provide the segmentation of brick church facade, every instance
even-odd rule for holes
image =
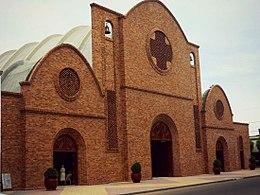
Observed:
[[[2,173],[11,173],[13,189],[32,189],[43,187],[43,173],[49,167],[60,168],[63,163],[67,172],[72,171],[74,183],[80,185],[97,184],[130,180],[130,167],[136,160],[142,164],[142,180],[163,176],[184,176],[208,173],[212,173],[212,163],[217,157],[223,163],[222,171],[233,171],[248,167],[249,152],[249,143],[248,124],[233,122],[233,114],[226,94],[219,85],[213,85],[202,96],[201,87],[199,52],[199,46],[188,41],[176,19],[162,2],[154,0],[147,0],[139,3],[125,15],[116,12],[96,4],[91,4],[92,14],[92,27],[86,31],[92,46],[83,50],[84,45],[70,44],[60,38],[55,46],[47,50],[46,41],[58,38],[50,37],[42,44],[25,46],[33,48],[22,60],[17,58],[25,52],[24,48],[11,54],[4,54],[0,56],[2,74]],[[70,34],[79,32],[86,37],[84,29],[79,27]],[[45,55],[36,57],[41,50]]]

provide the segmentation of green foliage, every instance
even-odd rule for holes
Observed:
[[[256,142],[256,146],[259,151],[260,151],[260,136],[259,136]]]
[[[131,167],[132,172],[135,173],[140,173],[141,171],[141,166],[139,162],[135,162]]]
[[[215,161],[214,159],[213,166],[215,168],[220,168],[221,167],[221,163],[217,158]]]
[[[53,178],[58,178],[58,171],[54,168],[48,168],[44,173],[45,178],[51,179],[49,178],[55,179]]]
[[[250,145],[251,153],[254,147],[254,143],[251,139],[250,141]]]
[[[256,164],[256,158],[253,156],[252,155],[249,159],[249,162],[252,164]]]

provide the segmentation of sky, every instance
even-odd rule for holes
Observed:
[[[200,62],[201,70],[202,92],[206,91],[212,84],[219,84],[224,90],[229,100],[233,114],[233,120],[237,122],[242,122],[249,123],[250,135],[256,135],[260,126],[260,35],[260,13],[259,9],[260,5],[260,0],[165,0],[161,0],[172,13],[179,23],[187,38],[191,42],[200,45]],[[141,1],[135,0],[129,0],[125,1],[119,0],[75,0],[71,1],[57,0],[0,0],[0,54],[11,49],[17,49],[29,42],[38,42],[52,34],[64,34],[74,27],[81,25],[91,25],[91,21],[90,4],[93,2],[104,6],[120,13],[125,14],[136,4]]]

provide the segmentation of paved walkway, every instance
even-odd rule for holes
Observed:
[[[233,180],[241,179],[251,177],[260,176],[260,168],[256,168],[258,169],[252,171],[250,170],[243,170],[231,172],[224,172],[219,175],[208,174],[204,174],[195,176],[181,177],[172,177],[154,178],[151,180],[146,180],[136,184],[131,182],[123,182],[107,184],[102,185],[82,186],[64,186],[66,187],[59,186],[56,191],[47,191],[44,189],[37,190],[17,191],[6,191],[2,192],[3,194],[14,195],[75,195],[107,195],[130,194],[135,194],[139,192],[153,191],[163,189],[176,188],[195,185]]]

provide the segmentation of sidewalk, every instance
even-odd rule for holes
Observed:
[[[260,167],[252,171],[250,170],[242,170],[231,172],[224,172],[219,175],[207,174],[198,175],[194,176],[180,177],[173,177],[155,178],[151,180],[146,180],[139,183],[135,184],[131,182],[123,182],[107,184],[102,185],[82,186],[64,186],[66,187],[59,186],[56,191],[47,191],[44,189],[37,190],[17,191],[6,191],[2,192],[3,194],[14,195],[83,195],[81,194],[88,195],[107,195],[130,194],[135,194],[139,192],[154,191],[162,189],[176,188],[197,185],[234,180],[246,178],[251,177],[260,176]]]

